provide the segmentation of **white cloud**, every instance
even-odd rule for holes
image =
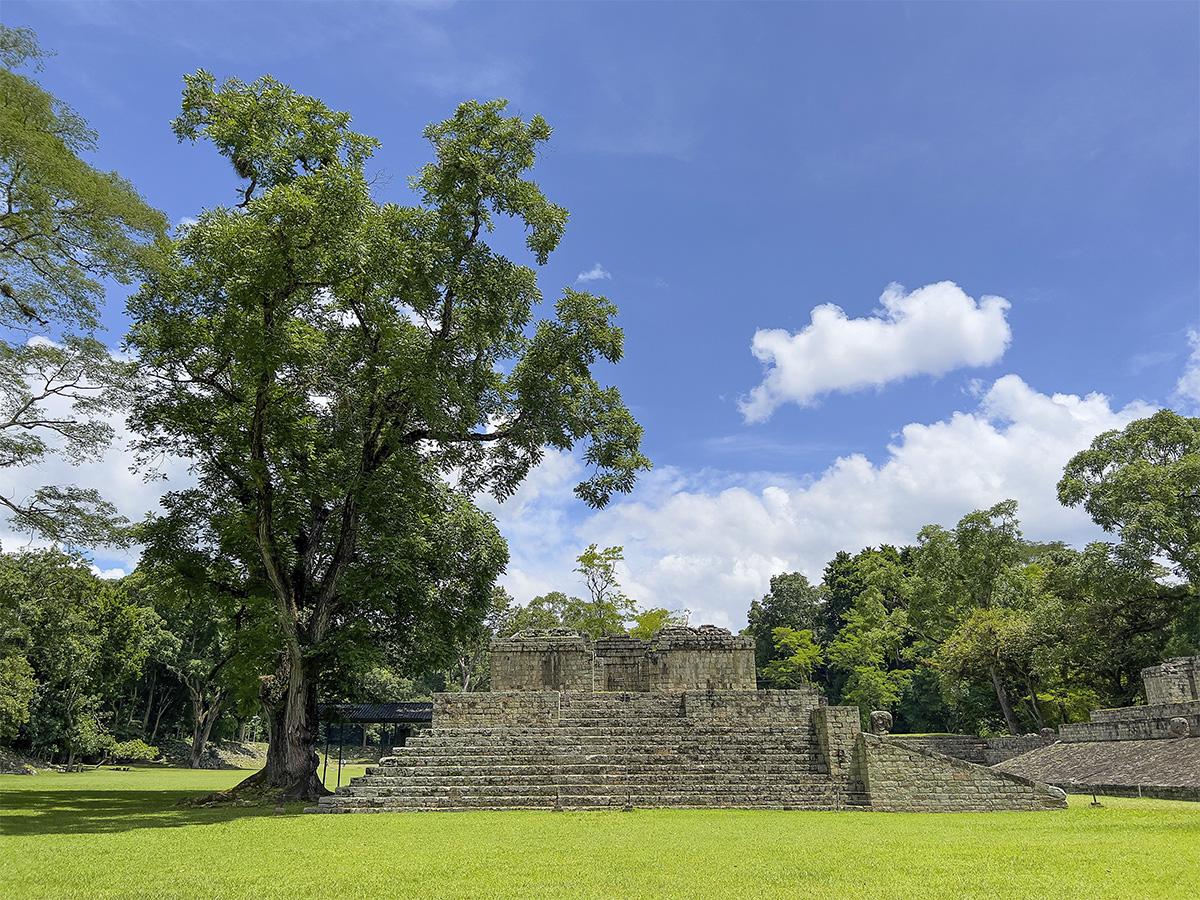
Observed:
[[[1001,297],[983,296],[978,303],[950,281],[927,285],[909,293],[897,284],[890,285],[880,297],[882,308],[871,316],[851,319],[836,305],[824,304],[812,309],[810,325],[795,334],[782,329],[759,329],[752,340],[752,352],[766,367],[764,379],[738,404],[747,422],[762,422],[787,401],[809,406],[823,394],[859,390],[918,375],[941,375],[959,367],[989,365],[1000,359],[1012,338],[1006,315],[1010,303]]]
[[[1176,384],[1175,393],[1176,398],[1195,407],[1200,409],[1200,331],[1189,331],[1188,339],[1192,350],[1184,371]]]
[[[587,282],[601,280],[611,280],[611,275],[608,271],[604,269],[601,263],[597,262],[591,269],[579,273],[576,280],[582,282]]]
[[[104,569],[100,568],[94,564],[90,565],[91,573],[102,579],[109,580],[117,580],[123,578],[128,574],[124,568],[120,567],[115,567]]]
[[[570,457],[547,457],[548,470],[533,473],[534,495],[515,507],[500,506],[496,511],[514,557],[505,581],[520,602],[549,589],[578,590],[571,560],[588,542],[626,547],[628,592],[641,604],[693,609],[692,622],[741,627],[750,601],[766,591],[771,574],[798,569],[816,580],[835,551],[882,543],[912,543],[920,526],[934,522],[951,525],[968,512],[1008,498],[1017,499],[1026,536],[1036,539],[1061,539],[1079,544],[1102,535],[1083,512],[1059,505],[1054,489],[1066,461],[1097,434],[1153,412],[1152,407],[1138,401],[1116,410],[1104,395],[1042,394],[1013,374],[995,380],[973,409],[934,423],[906,425],[878,464],[860,453],[838,457],[824,472],[803,481],[776,475],[721,476],[666,468],[649,473],[631,497],[572,523],[568,514],[579,506],[568,493],[578,471]]]
[[[163,493],[188,486],[192,481],[186,461],[176,458],[164,459],[158,467],[162,477],[147,481],[142,474],[129,471],[132,459],[128,446],[133,437],[122,415],[113,414],[105,418],[115,431],[114,439],[105,452],[77,465],[57,454],[49,454],[40,465],[13,469],[0,469],[0,492],[9,497],[24,498],[40,485],[72,485],[95,488],[131,521],[139,521],[149,511],[159,509],[159,500]],[[14,530],[7,514],[0,517],[0,547],[7,551],[24,547],[43,547],[47,543]],[[129,570],[137,564],[141,548],[106,549],[96,554]],[[49,413],[67,412],[67,404],[59,400],[50,400],[44,404]],[[115,567],[96,572],[103,577],[122,577]]]

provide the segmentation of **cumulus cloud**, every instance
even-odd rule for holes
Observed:
[[[752,340],[752,352],[765,365],[764,379],[738,404],[747,422],[762,422],[787,401],[809,406],[826,393],[856,391],[919,375],[941,375],[958,368],[988,365],[999,360],[1011,341],[1011,331],[1005,316],[1010,304],[1002,297],[984,296],[977,302],[951,281],[928,285],[910,292],[893,283],[881,295],[881,307],[874,315],[852,319],[837,305],[824,304],[812,309],[810,325],[795,334],[783,329],[759,329]]]
[[[597,262],[592,268],[579,273],[576,280],[579,282],[587,282],[612,279],[611,273],[604,269],[601,263]]]
[[[816,580],[834,552],[882,543],[909,543],[925,523],[952,525],[966,513],[1010,497],[1018,500],[1025,533],[1033,539],[1062,539],[1079,544],[1102,535],[1083,512],[1059,505],[1054,490],[1066,461],[1099,433],[1152,413],[1153,408],[1139,401],[1115,409],[1104,395],[1041,394],[1013,374],[996,380],[981,396],[975,408],[932,423],[907,424],[878,463],[859,453],[840,456],[820,474],[804,480],[764,474],[731,476],[666,468],[649,473],[631,497],[572,521],[563,510],[579,508],[568,494],[575,472],[562,456],[546,458],[551,469],[536,477],[535,494],[511,510],[504,504],[495,510],[514,555],[505,582],[521,602],[548,589],[577,590],[570,560],[588,543],[625,546],[628,593],[643,604],[692,609],[692,620],[741,628],[749,602],[766,591],[771,574],[799,570]]]
[[[1196,408],[1200,408],[1200,331],[1190,331],[1188,336],[1191,348],[1191,353],[1183,373],[1176,384],[1175,393],[1176,398]]]

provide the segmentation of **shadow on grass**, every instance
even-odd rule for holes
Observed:
[[[288,817],[301,815],[304,803],[288,804],[281,813],[272,806],[246,806],[227,804],[210,807],[181,806],[180,801],[200,795],[191,791],[21,790],[0,794],[0,835],[70,834],[75,833],[113,833],[145,828],[161,828],[216,824],[249,817]]]

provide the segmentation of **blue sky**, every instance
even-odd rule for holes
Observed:
[[[1064,460],[1095,434],[1163,404],[1190,411],[1200,399],[1200,373],[1188,335],[1200,326],[1200,7],[1192,3],[934,4],[716,4],[28,3],[5,0],[4,23],[32,27],[56,53],[39,80],[84,115],[101,136],[96,164],[121,171],[175,222],[233,198],[231,172],[208,146],[180,146],[170,133],[184,73],[204,66],[221,78],[270,74],[353,114],[357,128],[383,140],[375,160],[380,199],[407,201],[407,178],[428,156],[420,131],[466,98],[508,97],[518,113],[545,115],[556,134],[535,175],[552,198],[572,211],[566,238],[539,278],[550,300],[566,285],[586,285],[618,301],[628,357],[609,373],[642,423],[655,470],[634,496],[595,516],[570,499],[575,460],[551,457],[514,502],[494,508],[513,550],[507,582],[521,601],[547,588],[576,589],[569,559],[591,540],[626,545],[630,591],[640,602],[693,609],[693,619],[737,626],[773,571],[798,568],[815,577],[833,549],[911,538],[925,521],[952,522],[972,508],[1015,495],[1030,535],[1084,541],[1097,535],[1081,515],[1056,508],[1052,486]],[[131,513],[152,502],[153,491],[118,473],[126,461],[116,452],[72,477],[118,485]],[[121,295],[114,294],[107,319],[115,342],[124,328]],[[130,567],[133,558],[99,558],[100,567]]]

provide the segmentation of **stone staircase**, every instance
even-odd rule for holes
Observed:
[[[865,798],[837,789],[816,737],[811,715],[757,719],[738,715],[698,717],[687,711],[683,695],[563,694],[554,722],[438,725],[417,737],[333,795],[320,799],[316,812],[369,812],[465,809],[575,809],[640,807],[833,809],[863,804]]]

